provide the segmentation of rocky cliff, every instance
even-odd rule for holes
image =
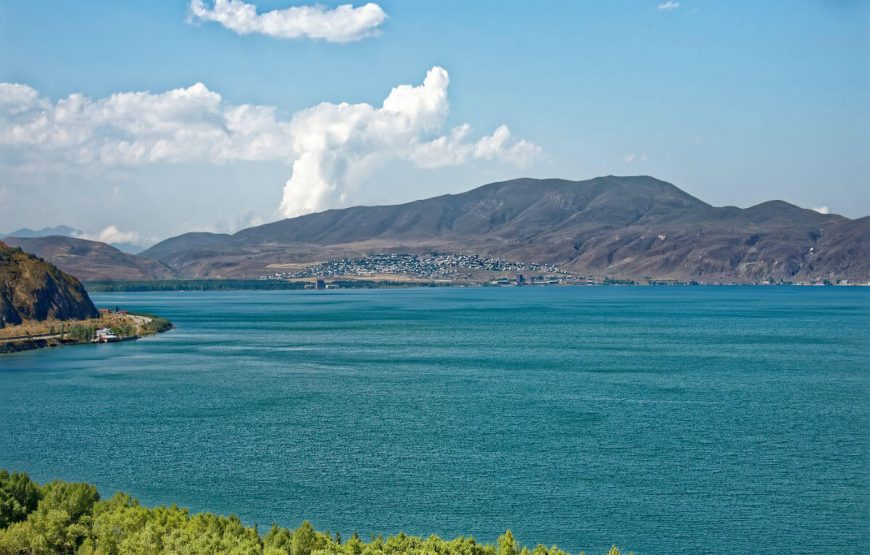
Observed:
[[[48,319],[69,320],[92,318],[98,316],[98,312],[84,288],[78,280],[39,258],[0,242],[0,328],[32,320],[40,321]]]

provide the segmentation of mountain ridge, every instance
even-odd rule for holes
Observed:
[[[799,281],[843,280],[870,282],[870,216],[854,220],[835,214],[824,214],[775,199],[746,208],[713,206],[673,185],[650,176],[607,176],[582,181],[523,178],[487,184],[461,193],[447,194],[402,204],[332,209],[243,229],[232,234],[193,232],[166,239],[136,256],[123,253],[101,243],[69,238],[10,239],[12,243],[33,251],[83,279],[146,280],[172,278],[255,278],[274,274],[274,267],[310,265],[330,260],[384,253],[424,254],[430,252],[472,254],[519,262],[554,265],[574,275],[640,279],[716,282]]]
[[[66,225],[60,225],[51,227],[45,227],[37,230],[25,227],[6,233],[0,233],[0,239],[39,239],[52,237],[56,236],[87,240],[95,242],[101,242],[91,238],[84,232]],[[137,243],[125,242],[112,242],[107,244],[125,253],[134,254],[141,252],[144,248]]]
[[[444,195],[397,205],[365,206],[328,210],[244,229],[232,234],[186,234],[160,242],[140,255],[162,261],[185,277],[256,276],[274,263],[301,263],[375,252],[422,252],[428,250],[482,254],[515,260],[557,264],[575,273],[679,280],[718,279],[738,281],[845,278],[867,280],[868,223],[833,214],[823,214],[782,201],[768,201],[745,209],[713,206],[666,182],[650,176],[605,176],[583,181],[522,178],[488,184],[462,193]],[[849,260],[846,250],[863,258]],[[814,254],[824,246],[825,257]],[[845,239],[856,241],[855,245],[843,244]]]
[[[163,263],[124,252],[111,245],[101,242],[66,236],[46,236],[44,237],[8,237],[3,240],[10,246],[17,247],[50,261],[64,271],[84,280],[112,279],[125,280],[143,280],[164,279],[176,277],[175,272]]]
[[[0,239],[8,237],[34,238],[41,237],[56,236],[79,237],[84,236],[84,232],[65,225],[57,225],[59,226],[46,227],[36,230],[25,227],[17,229],[8,233],[0,233]]]

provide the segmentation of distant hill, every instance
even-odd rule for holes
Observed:
[[[125,253],[112,246],[99,242],[69,237],[50,236],[31,238],[11,237],[3,240],[10,246],[19,247],[28,252],[48,260],[63,270],[83,280],[115,279],[120,280],[143,280],[162,279],[175,277],[175,272],[170,268],[161,262]]]
[[[81,237],[85,233],[64,225],[54,227],[46,227],[39,230],[35,230],[28,228],[21,228],[5,234],[0,234],[0,238],[13,237],[26,238],[30,238],[54,236]]]
[[[0,328],[12,324],[19,324],[24,321],[54,319],[67,320],[97,317],[98,313],[80,282],[73,277],[61,271],[56,267],[32,255],[10,247],[0,241]]]
[[[21,228],[5,234],[0,233],[0,239],[17,238],[42,238],[56,236],[69,237],[79,239],[86,239],[87,234],[82,231],[63,225],[54,227],[46,227],[38,230],[34,230],[29,228]],[[123,242],[114,242],[109,244],[117,249],[127,253],[135,254],[143,250],[142,246],[138,244]]]
[[[646,176],[605,176],[586,181],[521,179],[489,184],[461,194],[441,196],[394,206],[356,207],[305,215],[239,231],[234,234],[191,233],[168,239],[143,252],[140,256],[163,262],[183,277],[251,277],[269,273],[269,264],[307,262],[379,252],[422,252],[431,250],[483,254],[515,261],[553,263],[578,274],[660,279],[750,281],[769,279],[783,280],[844,279],[867,281],[870,277],[870,218],[853,220],[837,215],[827,215],[775,200],[749,208],[714,207],[661,180]]]

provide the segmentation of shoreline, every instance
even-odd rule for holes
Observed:
[[[784,287],[868,287],[870,283],[849,283],[757,282],[712,282],[657,280],[607,280],[596,283],[574,282],[546,283],[523,283],[518,285],[514,282],[453,282],[422,280],[377,280],[349,279],[343,276],[320,279],[320,288],[314,280],[241,279],[212,279],[129,281],[102,280],[85,282],[85,286],[89,293],[214,291],[294,290],[381,289],[438,288],[495,288],[608,287],[618,286],[651,287]]]
[[[174,327],[171,321],[153,315],[123,312],[115,313],[105,310],[100,318],[85,320],[30,322],[16,326],[11,326],[0,329],[0,355],[49,348],[54,348],[72,345],[94,344],[131,341],[168,331]],[[111,340],[99,334],[103,330],[110,330]],[[9,335],[17,331],[24,332],[17,335]]]

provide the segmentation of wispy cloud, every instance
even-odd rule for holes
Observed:
[[[19,166],[31,163],[35,169],[55,164],[67,167],[102,168],[129,167],[155,163],[200,162],[219,164],[241,161],[284,161],[292,164],[292,174],[285,184],[280,209],[288,216],[344,205],[349,194],[370,185],[364,179],[388,160],[406,160],[421,168],[437,168],[486,159],[522,167],[541,155],[540,146],[514,137],[506,125],[500,126],[490,134],[474,139],[467,123],[446,132],[444,128],[449,110],[447,92],[449,77],[445,69],[433,66],[421,85],[400,85],[392,89],[379,108],[370,104],[322,103],[286,117],[273,107],[260,105],[231,105],[201,83],[160,93],[122,92],[98,100],[76,93],[54,103],[27,85],[0,83],[0,153]],[[107,236],[121,231],[104,229]]]
[[[263,219],[253,211],[249,210],[233,218],[223,219],[204,225],[185,221],[180,228],[195,232],[222,233],[231,234],[240,230],[261,225],[265,222]]]
[[[815,211],[822,214],[829,214],[830,212],[830,208],[826,205],[823,206],[811,208]]]
[[[680,2],[673,0],[668,0],[658,4],[657,7],[658,10],[667,11],[671,11],[676,9],[680,7]]]
[[[620,157],[621,162],[630,163],[637,161],[646,161],[648,158],[646,154],[640,153],[642,154],[632,153],[627,153]]]
[[[303,38],[318,39],[340,43],[356,41],[378,34],[378,27],[389,17],[378,4],[370,3],[357,7],[350,4],[343,5],[330,9],[321,5],[297,6],[274,10],[259,14],[255,5],[247,3],[242,0],[215,0],[212,7],[207,6],[204,0],[191,0],[190,13],[192,21],[214,21],[241,35],[245,35],[254,33],[282,39],[298,39]]]

